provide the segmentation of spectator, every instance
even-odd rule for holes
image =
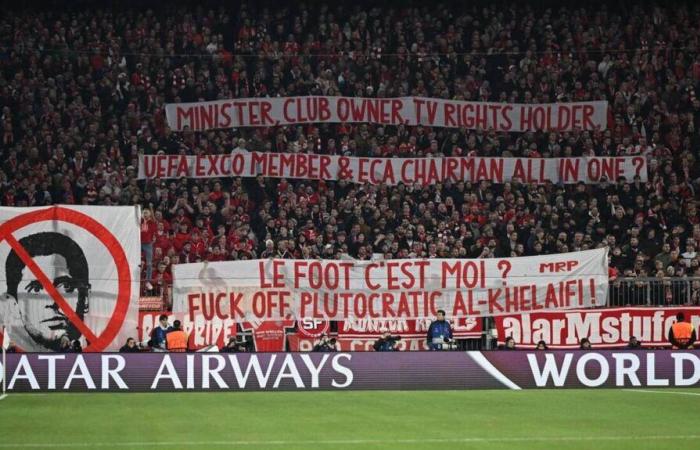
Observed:
[[[548,348],[545,341],[543,340],[539,340],[536,347],[536,350],[542,351],[544,350],[548,350]],[[514,345],[514,340],[513,342],[513,347]]]
[[[145,260],[145,267],[146,269],[145,278],[149,283],[152,275],[153,255],[153,247],[158,229],[157,225],[149,209],[144,209],[142,214],[141,225],[141,247]]]

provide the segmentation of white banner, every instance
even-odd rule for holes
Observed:
[[[207,320],[221,320],[224,327],[234,322],[314,318],[330,320],[365,319],[418,319],[434,317],[437,310],[444,309],[449,317],[476,317],[606,305],[608,280],[606,248],[572,253],[518,258],[465,260],[451,259],[363,261],[325,260],[258,260],[187,264],[174,266],[174,312],[188,314],[190,320],[201,314]]]
[[[60,347],[78,341],[86,351],[116,350],[123,345],[127,337],[135,335],[138,311],[140,249],[139,212],[136,207],[54,206],[35,208],[20,208],[0,207],[0,288],[3,292],[0,302],[0,324],[9,327],[11,338],[22,351],[58,351]]]
[[[292,125],[311,123],[368,123],[388,125],[418,125],[473,129],[494,129],[501,132],[596,130],[606,130],[608,101],[537,104],[517,104],[463,101],[418,97],[374,98],[317,96],[299,97],[247,98],[173,104],[166,104],[166,116],[169,127],[176,131],[201,131],[242,127],[256,127]]]
[[[450,181],[477,182],[483,180],[501,183],[517,180],[524,183],[543,184],[547,182],[573,184],[580,182],[597,183],[603,178],[613,182],[622,177],[631,182],[638,175],[643,182],[647,181],[646,159],[642,156],[618,157],[538,158],[447,157],[443,158],[380,158],[291,153],[233,152],[229,154],[209,155],[139,155],[138,179],[173,178],[255,177],[260,175],[275,178],[334,180],[345,180],[355,183],[360,183],[396,185],[400,183],[428,185]]]

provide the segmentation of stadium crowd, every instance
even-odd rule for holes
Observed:
[[[700,277],[699,245],[700,133],[700,5],[689,3],[628,5],[574,4],[538,9],[519,2],[468,4],[349,6],[303,2],[281,8],[262,2],[242,2],[234,10],[216,3],[192,9],[165,1],[117,10],[99,6],[24,12],[19,5],[0,19],[0,196],[3,206],[37,206],[58,203],[98,205],[141,204],[146,210],[142,227],[144,291],[160,294],[170,282],[172,263],[258,258],[369,258],[378,253],[386,258],[518,256],[565,252],[609,245],[611,276]],[[542,157],[596,155],[644,155],[649,163],[649,180],[611,180],[595,185],[537,185],[483,182],[389,187],[336,182],[275,179],[166,180],[136,181],[137,154],[222,154],[235,150],[376,156],[467,155]],[[415,96],[524,103],[595,100],[609,100],[609,127],[604,131],[501,133],[496,131],[355,124],[329,124],[174,133],[165,125],[164,104],[241,97],[307,95],[314,94],[374,97]]]

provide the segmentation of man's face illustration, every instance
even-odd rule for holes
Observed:
[[[43,345],[57,344],[66,333],[71,340],[77,338],[77,330],[71,325],[66,316],[28,267],[24,267],[17,291],[17,300],[25,328],[34,340]],[[84,315],[84,300],[79,302],[80,293],[75,281],[71,276],[64,257],[57,254],[33,257],[34,262],[53,283],[57,290],[82,320]]]

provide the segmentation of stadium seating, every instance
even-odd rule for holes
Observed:
[[[138,204],[155,211],[154,224],[143,232],[154,244],[152,267],[143,269],[143,294],[167,295],[172,263],[259,258],[369,258],[378,253],[387,258],[432,257],[493,257],[547,254],[610,246],[612,277],[700,277],[700,215],[698,211],[700,180],[700,105],[699,4],[637,5],[633,14],[618,15],[613,6],[581,5],[542,10],[514,1],[482,7],[447,5],[362,7],[297,5],[279,9],[242,1],[242,9],[174,7],[165,2],[157,8],[133,7],[118,12],[102,7],[12,14],[0,18],[0,162],[0,196],[3,206],[36,206],[52,204],[125,205]],[[428,186],[375,186],[326,181],[271,179],[170,180],[136,181],[138,154],[224,154],[234,149],[370,156],[432,156],[471,155],[537,157],[604,155],[642,155],[649,164],[649,181],[613,180],[594,185],[451,183]],[[242,97],[308,95],[377,97],[414,96],[526,103],[595,100],[610,102],[607,131],[502,133],[497,131],[356,124],[332,124],[174,133],[167,128],[163,110],[166,103]],[[696,294],[678,301],[700,304]]]

